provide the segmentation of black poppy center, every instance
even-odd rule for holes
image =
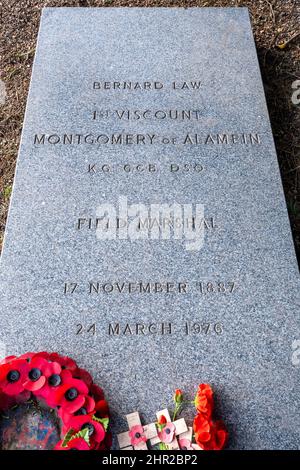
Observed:
[[[93,425],[90,423],[85,423],[81,428],[81,430],[86,429],[88,429],[88,435],[90,436],[94,433],[95,429]]]
[[[49,385],[55,387],[59,386],[61,383],[61,379],[60,375],[56,374],[53,374],[49,377],[48,381]]]
[[[87,413],[87,411],[85,407],[82,407],[77,411],[75,413],[76,416],[82,415],[86,415]]]
[[[171,431],[168,427],[165,431],[165,432],[167,435],[171,433]]]
[[[20,377],[20,372],[16,370],[12,370],[7,374],[7,378],[8,382],[13,383],[18,381]]]
[[[65,394],[65,397],[67,401],[71,401],[75,400],[78,396],[78,392],[76,388],[70,388],[70,390],[69,388]]]
[[[30,370],[28,375],[30,380],[33,381],[38,381],[42,374],[41,370],[37,368],[34,368]]]
[[[135,436],[138,440],[141,436],[142,435],[138,432],[137,433],[136,431]]]

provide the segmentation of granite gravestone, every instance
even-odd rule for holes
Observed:
[[[293,343],[300,336],[298,270],[260,73],[247,9],[164,9],[138,9],[46,8],[43,12],[1,263],[1,341],[8,354],[36,350],[51,350],[70,355],[93,374],[106,393],[112,409],[114,434],[127,429],[125,414],[138,410],[146,422],[154,422],[155,412],[170,402],[176,387],[193,394],[199,382],[210,382],[216,391],[219,415],[224,418],[230,434],[229,448],[246,449],[291,449],[299,446],[299,370],[293,360]]]

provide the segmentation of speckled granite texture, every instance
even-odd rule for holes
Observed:
[[[258,63],[247,9],[122,9],[46,8],[43,13],[1,263],[0,285],[1,341],[8,354],[36,350],[55,350],[72,356],[92,373],[104,388],[112,409],[114,432],[126,430],[125,414],[139,409],[145,422],[153,421],[157,410],[170,403],[174,388],[179,387],[192,394],[197,384],[204,381],[211,382],[216,392],[218,413],[225,421],[230,433],[229,447],[235,449],[293,449],[299,447],[300,368],[292,362],[292,342],[300,337],[299,304],[299,275]],[[186,250],[186,240],[123,239],[101,240],[85,220],[78,230],[78,218],[95,220],[102,203],[117,204],[119,196],[128,197],[128,204],[203,204],[208,223],[202,250]],[[129,291],[134,285],[151,283],[151,292]],[[64,292],[65,282],[79,284],[73,294]],[[109,335],[109,324],[120,324],[120,335]],[[89,292],[89,282],[98,283],[99,292]],[[162,292],[155,292],[155,283],[163,283]],[[187,288],[180,292],[178,283],[185,283]],[[134,89],[121,89],[129,81]],[[171,165],[179,165],[180,170],[171,172]],[[172,334],[168,334],[168,323],[172,323]],[[155,165],[156,171],[149,171],[149,165]]]

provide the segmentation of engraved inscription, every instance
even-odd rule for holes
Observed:
[[[109,133],[98,133],[100,134],[88,133],[84,134],[80,133],[64,133],[60,134],[54,133],[43,133],[34,135],[34,145],[119,145],[123,146],[140,145],[155,145],[159,144],[170,145],[215,145],[219,146],[224,145],[261,145],[261,137],[259,133],[237,133],[205,134],[191,133],[180,136],[178,135],[174,136],[168,135],[164,136],[155,134]]]
[[[96,295],[131,294],[135,295],[140,294],[153,294],[157,295],[162,294],[176,294],[183,295],[192,292],[200,294],[198,295],[215,294],[231,295],[237,291],[237,282],[230,280],[229,281],[218,279],[219,280],[197,281],[190,282],[188,281],[135,281],[91,281],[87,283],[69,282],[65,282],[63,286],[63,291],[65,295],[82,294]]]
[[[172,174],[185,173],[196,173],[201,174],[204,170],[204,166],[201,164],[196,162],[184,163],[170,163],[166,165],[160,165],[156,163],[147,163],[141,162],[139,163],[128,163],[120,164],[100,163],[102,164],[94,163],[89,163],[87,167],[87,173],[92,174],[103,174],[116,172],[128,174],[139,174],[141,173],[150,175],[161,171],[161,172],[165,171]]]
[[[185,321],[180,324],[168,321],[156,322],[137,322],[133,323],[111,322],[105,325],[95,323],[80,323],[76,324],[75,331],[76,336],[82,336],[86,337],[91,336],[96,336],[99,329],[105,329],[107,335],[110,337],[151,336],[168,336],[176,334],[206,336],[210,335],[217,336],[221,336],[224,331],[224,325],[220,322],[210,322],[198,320],[196,321]]]
[[[152,110],[148,109],[146,110],[98,110],[93,111],[92,118],[94,120],[106,120],[112,118],[112,119],[128,121],[151,120],[166,120],[185,121],[189,121],[193,120],[198,121],[201,116],[201,110]]]
[[[169,83],[164,83],[160,81],[145,81],[141,82],[137,81],[94,81],[92,87],[95,90],[99,90],[106,91],[110,90],[137,91],[143,90],[147,91],[152,90],[161,90],[165,88],[176,90],[199,90],[201,86],[201,80],[189,81],[173,81]]]

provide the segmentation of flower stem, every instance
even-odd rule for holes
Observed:
[[[182,406],[183,402],[179,404],[174,405],[176,406],[175,407],[173,414],[172,421],[175,421],[176,418],[178,413],[181,411]]]

